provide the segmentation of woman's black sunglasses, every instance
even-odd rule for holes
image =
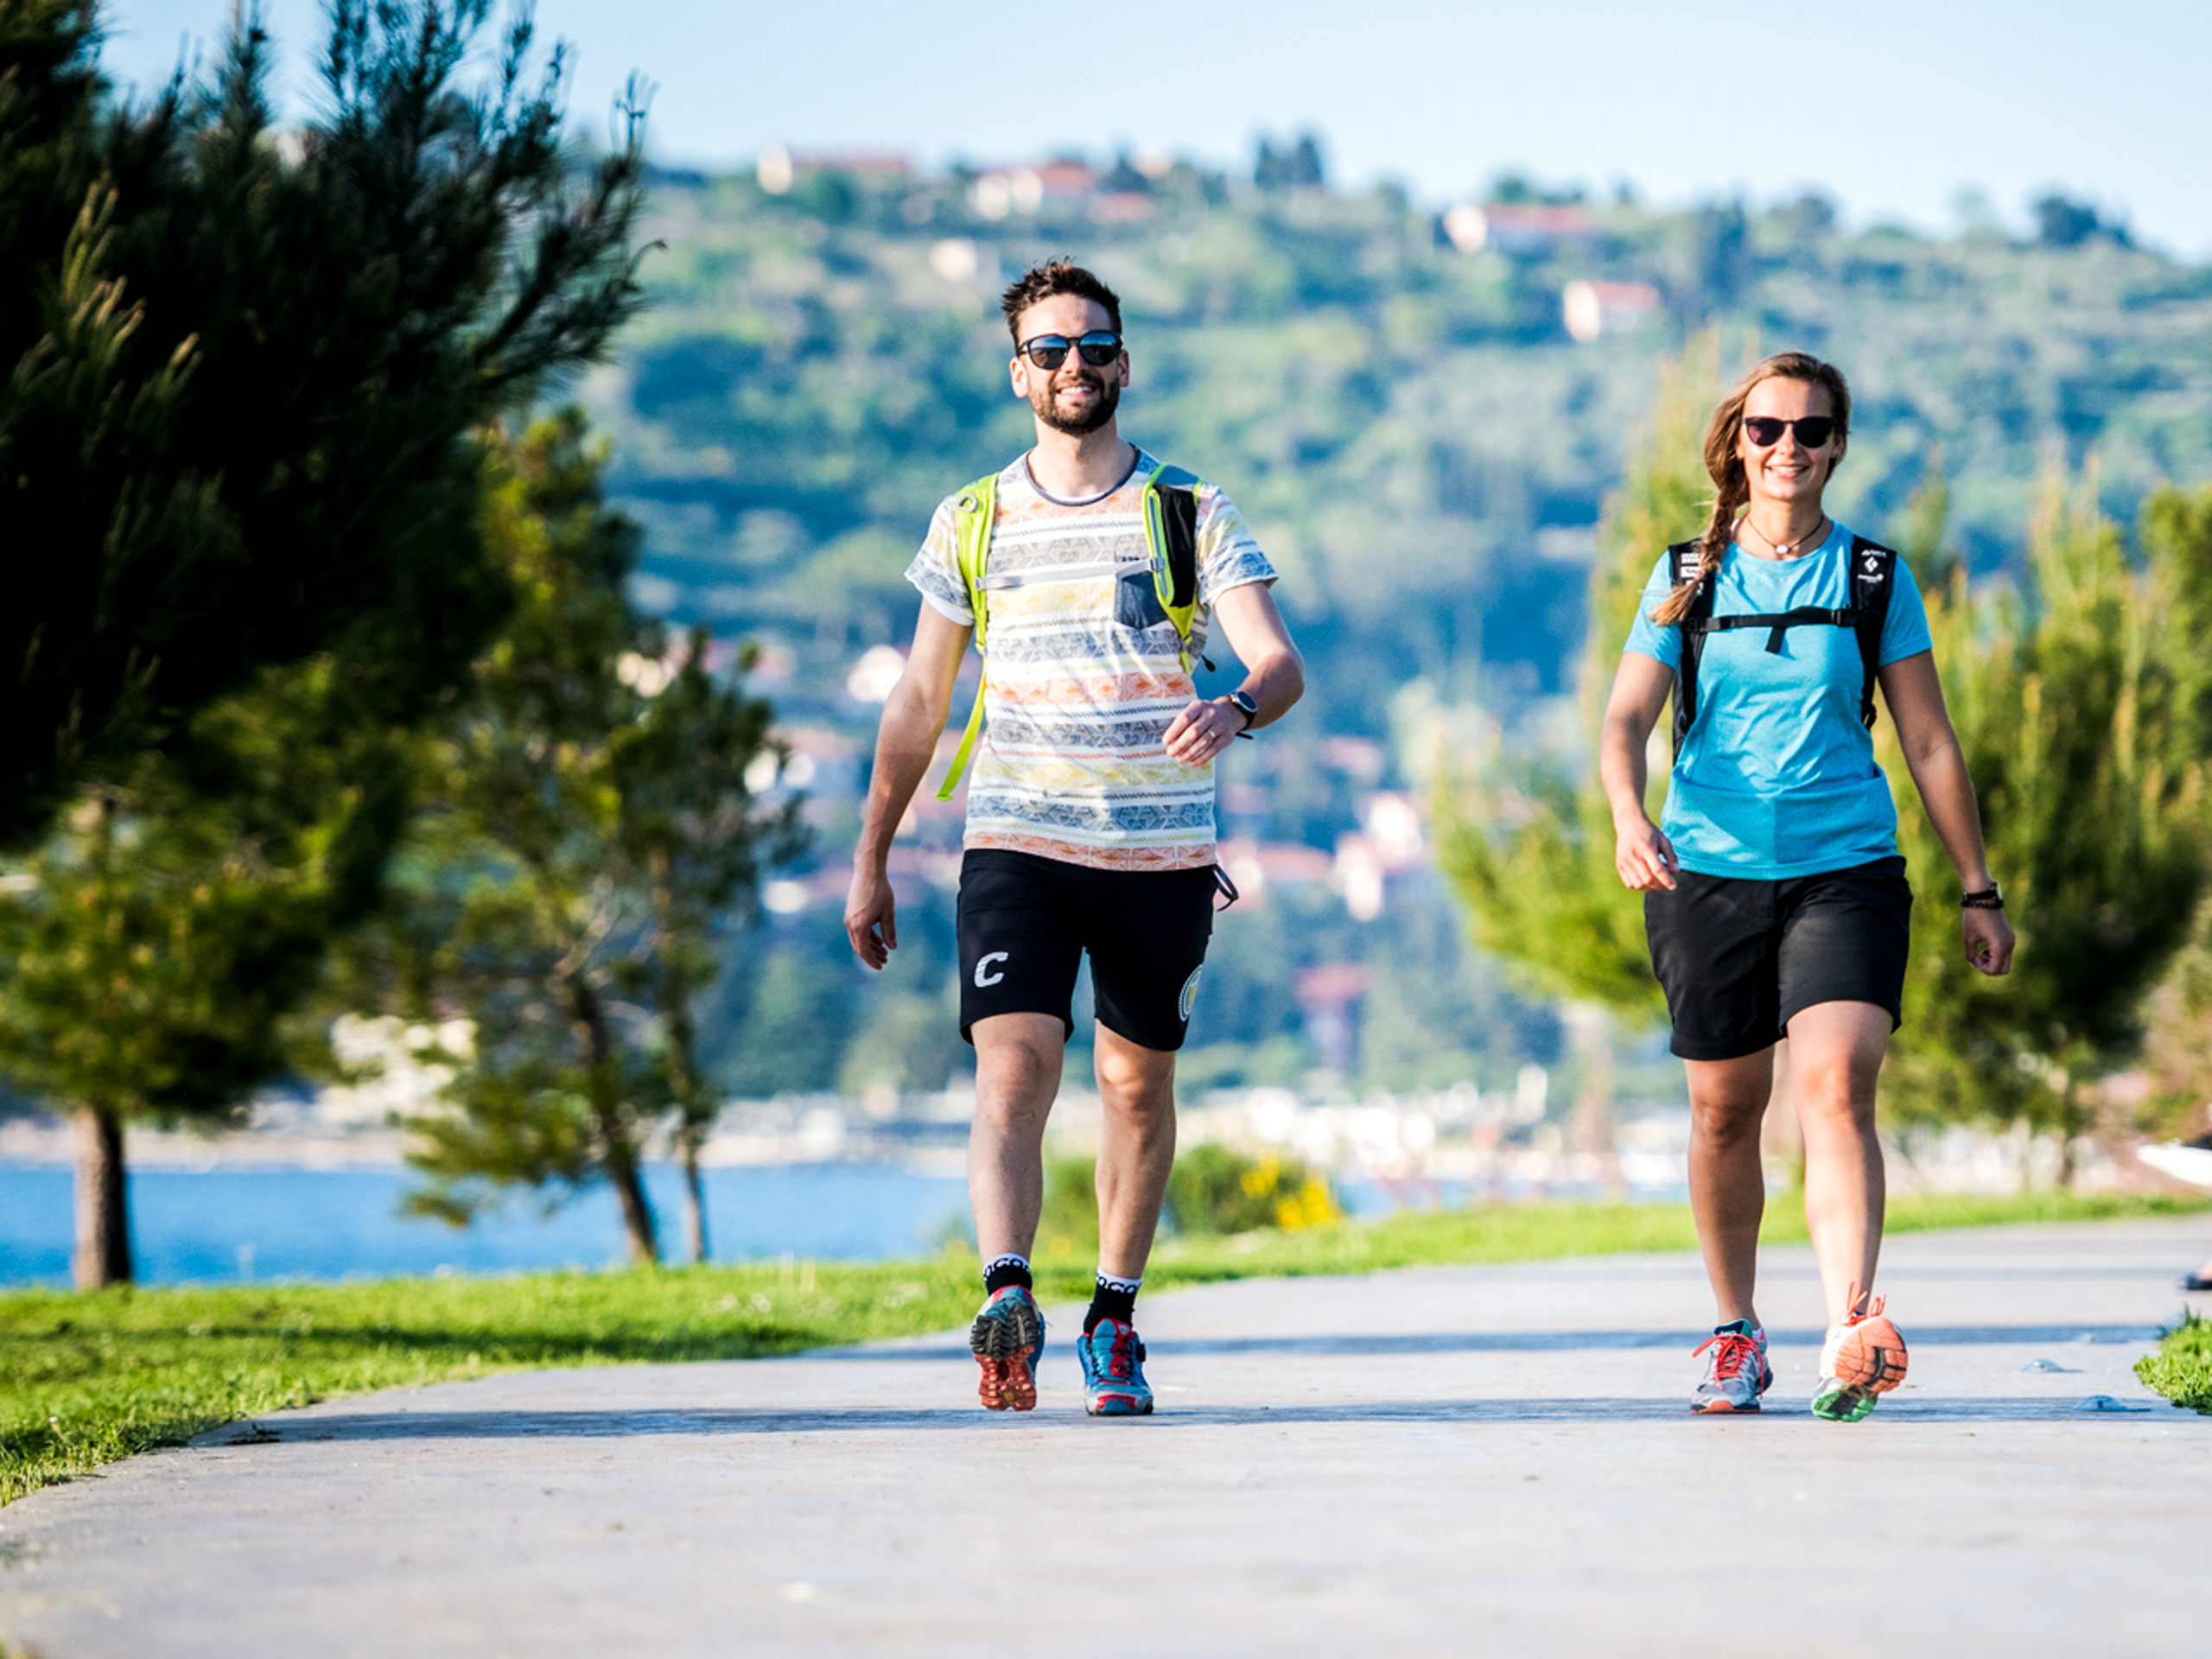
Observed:
[[[1071,341],[1065,335],[1046,334],[1023,343],[1020,349],[1039,368],[1050,372],[1060,369],[1072,344],[1084,363],[1094,367],[1104,367],[1116,360],[1123,347],[1121,335],[1109,330],[1093,330]]]
[[[1808,416],[1789,421],[1776,417],[1746,417],[1743,420],[1743,429],[1752,445],[1764,448],[1778,443],[1785,429],[1794,429],[1798,444],[1808,450],[1822,448],[1833,435],[1836,423],[1834,416]]]

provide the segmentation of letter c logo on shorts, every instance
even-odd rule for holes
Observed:
[[[1005,976],[1003,972],[986,973],[993,963],[1004,962],[1009,958],[1009,953],[1005,951],[994,951],[984,955],[976,962],[972,982],[979,988],[995,985],[1001,982]]]

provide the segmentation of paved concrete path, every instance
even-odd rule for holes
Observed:
[[[134,1460],[0,1510],[0,1630],[48,1657],[442,1656],[1596,1654],[2203,1654],[2212,1649],[2212,1420],[2177,1411],[2140,1388],[2128,1368],[2183,1306],[2176,1274],[2212,1253],[2212,1223],[2195,1221],[1910,1236],[1891,1242],[1882,1287],[1913,1349],[1912,1380],[1861,1426],[1826,1425],[1806,1415],[1821,1310],[1807,1252],[1771,1251],[1763,1281],[1779,1381],[1765,1416],[1713,1421],[1684,1410],[1710,1308],[1694,1259],[1647,1256],[1228,1285],[1149,1299],[1142,1311],[1162,1412],[1147,1421],[1094,1422],[1082,1416],[1070,1309],[1057,1313],[1037,1413],[1001,1418],[975,1410],[964,1343],[944,1338],[779,1361],[525,1374],[336,1402]],[[2145,1409],[2084,1413],[2094,1394]]]

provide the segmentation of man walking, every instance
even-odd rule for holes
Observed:
[[[1162,1206],[1175,1147],[1174,1070],[1211,929],[1216,868],[1212,763],[1238,736],[1279,719],[1303,694],[1303,664],[1268,592],[1276,575],[1225,494],[1122,440],[1116,423],[1119,393],[1130,383],[1117,296],[1091,273],[1068,262],[1040,265],[1014,283],[1002,297],[1014,345],[1012,389],[1029,403],[1035,422],[1035,447],[994,475],[946,499],[906,575],[924,599],[906,669],[885,707],[844,921],[854,950],[879,969],[897,946],[893,896],[886,874],[889,844],[944,732],[960,664],[971,635],[985,658],[984,720],[968,803],[957,921],[963,1035],[975,1046],[978,1105],[969,1144],[969,1180],[987,1298],[971,1331],[982,1403],[992,1410],[1033,1408],[1035,1361],[1044,1344],[1028,1262],[1043,1200],[1042,1137],[1073,1028],[1072,991],[1083,951],[1090,951],[1096,1001],[1096,1072],[1105,1120],[1097,1166],[1101,1259],[1079,1350],[1092,1414],[1144,1414],[1153,1408],[1133,1308]],[[1211,621],[1249,669],[1229,696],[1196,697],[1190,664],[1202,653]],[[976,745],[973,720],[955,772]]]

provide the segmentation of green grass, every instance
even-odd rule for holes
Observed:
[[[2181,1325],[2165,1333],[2158,1351],[2139,1360],[2135,1370],[2145,1384],[2182,1407],[2212,1415],[2212,1322],[2190,1313]]]
[[[972,1255],[880,1264],[767,1265],[306,1286],[0,1294],[0,1503],[140,1451],[175,1444],[225,1422],[347,1394],[524,1368],[755,1357],[835,1344],[950,1329],[966,1321],[978,1299]],[[1695,1236],[1685,1205],[1534,1205],[1400,1215],[1378,1222],[1164,1243],[1146,1277],[1148,1290],[1246,1277],[1355,1273],[1410,1265],[1487,1262],[1694,1247]],[[1901,1200],[1891,1208],[1890,1230],[2183,1213],[2206,1207],[2182,1200],[2037,1196]],[[1039,1260],[1039,1293],[1049,1300],[1088,1294],[1090,1253],[1071,1249]],[[1798,1205],[1770,1205],[1766,1236],[1777,1243],[1804,1237]]]

